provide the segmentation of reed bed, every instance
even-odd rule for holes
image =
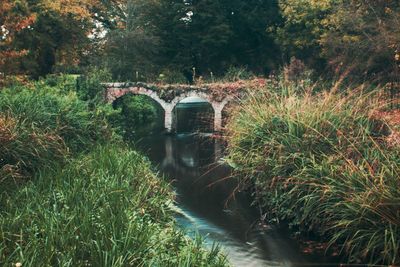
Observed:
[[[227,261],[216,246],[209,250],[204,250],[202,238],[190,239],[176,225],[171,208],[174,202],[174,195],[169,185],[152,171],[149,162],[141,155],[126,147],[108,124],[104,112],[110,108],[104,105],[91,109],[87,102],[80,100],[69,82],[51,79],[0,91],[0,265],[5,266],[187,266],[227,266]]]
[[[394,130],[381,117],[375,116],[389,103],[380,97],[379,89],[366,93],[360,89],[344,94],[333,91],[314,94],[306,90],[295,90],[299,87],[276,85],[253,94],[236,110],[228,124],[229,134],[229,155],[227,159],[236,170],[244,186],[249,187],[253,190],[255,203],[263,208],[269,220],[275,222],[286,221],[297,231],[317,233],[332,244],[338,244],[347,255],[349,262],[377,263],[399,265],[400,259],[400,148],[391,144],[389,137]]]
[[[37,83],[32,87],[21,86],[16,88],[4,89],[0,92],[0,171],[3,176],[11,176],[15,178],[28,177],[38,170],[56,162],[61,162],[69,155],[89,150],[94,144],[111,139],[112,132],[102,115],[90,110],[85,102],[78,99],[75,93],[60,85],[50,86],[43,83]]]
[[[89,153],[73,160],[64,167],[56,167],[38,173],[36,177],[12,195],[6,194],[1,195],[2,210],[0,214],[0,262],[6,266],[20,262],[25,266],[226,266],[225,258],[220,255],[217,248],[210,251],[203,249],[201,241],[196,242],[188,238],[176,228],[170,208],[173,202],[173,196],[167,183],[157,177],[150,169],[149,163],[139,154],[126,148],[115,146],[101,146]]]

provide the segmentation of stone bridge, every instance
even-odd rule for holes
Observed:
[[[103,84],[106,88],[105,98],[107,102],[112,103],[117,99],[127,94],[145,95],[153,99],[162,107],[165,112],[164,124],[167,131],[172,133],[174,130],[174,110],[176,105],[184,99],[193,97],[200,98],[210,103],[214,111],[214,131],[222,131],[222,112],[225,106],[230,102],[238,98],[238,91],[234,90],[227,91],[222,88],[212,89],[205,87],[200,87],[185,85],[175,85],[159,86],[142,83],[106,83]]]

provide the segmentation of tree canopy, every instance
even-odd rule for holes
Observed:
[[[79,73],[91,65],[109,69],[116,80],[155,80],[162,74],[190,80],[194,73],[205,76],[222,75],[231,67],[242,67],[259,74],[267,74],[286,64],[294,57],[302,60],[311,68],[338,74],[348,73],[362,79],[392,80],[398,77],[400,57],[400,3],[395,0],[283,0],[270,1],[248,0],[67,0],[3,0],[0,5],[0,72],[4,75],[27,74],[35,78],[56,72],[70,72]]]

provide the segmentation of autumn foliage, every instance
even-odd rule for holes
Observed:
[[[12,70],[16,70],[13,67],[13,62],[19,58],[27,54],[27,50],[19,50],[12,47],[12,44],[17,33],[33,24],[36,20],[36,14],[23,14],[17,11],[17,2],[10,0],[3,0],[0,4],[0,14],[2,14],[0,17],[0,85],[4,75]]]
[[[79,65],[86,52],[92,49],[88,46],[91,44],[90,35],[95,28],[99,25],[99,21],[108,19],[109,6],[116,5],[120,0],[103,1],[99,0],[49,0],[31,1],[23,0],[19,1],[7,0],[2,0],[0,6],[0,79],[4,79],[6,75],[28,74],[35,78],[52,72],[57,64],[70,68]]]

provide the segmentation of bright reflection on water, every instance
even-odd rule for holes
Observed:
[[[237,186],[235,179],[231,178],[231,171],[229,167],[221,163],[224,147],[222,143],[209,137],[200,137],[192,134],[180,134],[172,136],[168,136],[161,134],[155,134],[141,139],[137,144],[138,148],[142,150],[158,168],[160,172],[170,179],[177,193],[176,219],[181,227],[186,229],[188,233],[193,235],[197,233],[206,238],[207,243],[210,247],[215,243],[219,244],[233,266],[330,266],[322,263],[323,259],[314,256],[313,258],[303,256],[296,242],[289,238],[288,234],[274,228],[258,224],[259,213],[250,204],[249,196],[242,192],[233,194]]]

